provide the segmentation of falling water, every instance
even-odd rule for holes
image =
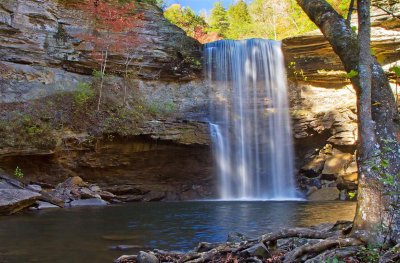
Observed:
[[[205,70],[212,88],[211,121],[210,127],[213,139],[215,159],[218,169],[220,196],[224,200],[239,199],[292,199],[296,197],[293,176],[293,148],[289,115],[288,110],[287,86],[282,52],[280,42],[257,39],[239,41],[223,40],[210,43],[205,45]]]

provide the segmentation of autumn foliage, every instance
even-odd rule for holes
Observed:
[[[100,65],[100,70],[99,70],[101,79],[98,106],[98,111],[102,98],[102,91],[104,80],[104,76],[107,69],[107,64],[110,52],[123,53],[126,58],[126,63],[130,63],[132,61],[131,57],[133,50],[140,42],[138,35],[133,29],[142,25],[140,24],[142,14],[135,12],[137,9],[134,1],[125,4],[121,4],[116,0],[86,0],[79,8],[88,16],[93,24],[93,31],[84,34],[80,34],[78,37],[92,45],[92,55],[96,61],[98,61]],[[127,64],[125,68],[129,68]]]
[[[222,38],[218,33],[214,32],[207,32],[205,27],[197,27],[194,29],[194,33],[193,37],[201,43],[203,44],[215,41],[222,39]]]

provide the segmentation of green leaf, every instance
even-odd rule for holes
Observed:
[[[354,33],[358,32],[357,31],[357,26],[352,26],[351,28]]]
[[[347,77],[350,78],[352,78],[358,76],[358,71],[352,70],[351,71],[347,73]]]
[[[356,193],[354,192],[349,192],[348,195],[350,199],[354,199],[356,195]]]
[[[391,71],[395,73],[397,77],[400,77],[400,67],[398,66],[394,66],[390,68],[390,72]]]
[[[381,166],[384,168],[388,168],[389,166],[389,161],[385,159],[381,161]]]

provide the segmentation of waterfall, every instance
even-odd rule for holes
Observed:
[[[211,104],[210,128],[212,136],[214,153],[219,181],[220,198],[225,200],[280,199],[292,199],[296,197],[295,191],[293,161],[293,146],[290,119],[288,109],[287,85],[283,57],[280,42],[259,39],[237,41],[225,40],[213,42],[205,45],[205,72],[212,90],[211,95]]]

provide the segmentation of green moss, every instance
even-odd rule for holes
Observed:
[[[56,144],[56,140],[53,134],[50,125],[46,122],[22,112],[15,111],[8,114],[8,119],[0,119],[0,147],[12,147],[33,146],[42,149],[49,149],[54,148]]]
[[[86,82],[80,82],[77,84],[76,91],[74,94],[74,100],[77,106],[82,106],[95,97],[95,92],[90,83]]]
[[[154,117],[167,117],[176,112],[177,108],[176,104],[171,100],[167,100],[169,101],[153,101],[148,104],[147,105],[147,111]]]

